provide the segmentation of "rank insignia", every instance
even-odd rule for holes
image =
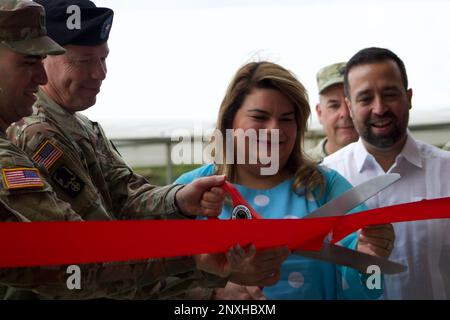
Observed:
[[[38,169],[34,168],[12,168],[10,169],[2,169],[3,180],[4,180],[7,189],[37,188],[41,188],[45,185],[40,175]]]
[[[32,158],[35,162],[42,165],[48,170],[52,167],[55,162],[64,154],[61,150],[48,140],[36,151],[36,152]]]
[[[58,186],[62,188],[64,192],[68,194],[71,197],[75,197],[82,192],[83,188],[84,188],[85,184],[82,180],[67,167],[65,165],[61,165],[54,171],[52,175],[52,179]]]

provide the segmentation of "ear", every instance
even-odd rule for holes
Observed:
[[[345,97],[345,103],[348,109],[350,117],[351,118],[353,119],[351,105],[351,100],[349,98]]]
[[[316,104],[316,111],[320,124],[322,124],[321,118],[322,114],[322,109],[321,111],[320,103]]]
[[[46,64],[48,64],[49,59],[50,61],[49,56],[45,56],[44,58],[43,56],[42,63],[42,64],[44,67],[45,69]]]
[[[406,92],[409,105],[409,109],[413,108],[412,107],[412,101],[413,91],[412,89],[408,89]]]
[[[42,64],[48,76],[48,71],[46,70],[50,70],[52,68],[54,68],[54,64],[58,62],[59,61],[68,61],[68,59],[66,56],[66,54],[62,55],[50,55],[44,56],[46,57],[42,59]],[[67,59],[65,60],[60,60],[62,59]],[[65,56],[63,57],[60,56]]]

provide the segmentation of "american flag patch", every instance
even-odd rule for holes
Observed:
[[[44,185],[43,181],[40,176],[38,170],[34,168],[15,168],[11,169],[2,169],[3,177],[4,181],[6,185],[7,189],[15,189],[37,187],[43,187]]]
[[[52,166],[63,154],[63,152],[57,147],[49,141],[47,140],[37,151],[32,158],[35,162],[42,165],[48,170],[52,167]]]

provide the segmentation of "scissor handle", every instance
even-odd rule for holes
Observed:
[[[222,187],[230,196],[232,200],[233,204],[233,209],[237,207],[238,206],[245,206],[249,210],[251,215],[253,219],[262,219],[262,217],[244,198],[240,193],[234,186],[234,185],[227,181],[226,180],[222,186]],[[259,286],[260,289],[263,290],[264,286]]]
[[[230,196],[232,200],[233,204],[233,208],[235,208],[238,206],[244,206],[248,209],[249,209],[251,215],[253,219],[262,219],[262,216],[253,208],[250,205],[244,198],[236,188],[230,182],[226,181],[225,181],[222,187]]]

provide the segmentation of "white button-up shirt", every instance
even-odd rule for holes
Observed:
[[[450,299],[450,219],[445,219],[398,223],[394,224],[396,236],[395,246],[390,258],[408,266],[408,271],[400,274],[385,276],[385,291],[384,298],[389,299]],[[401,174],[401,179],[368,200],[366,204],[370,209],[423,200],[450,196],[450,153],[416,140],[408,133],[406,144],[387,173],[397,173]],[[360,139],[324,159],[323,164],[337,171],[355,186],[374,177],[385,174],[385,172],[372,155],[368,153]]]

